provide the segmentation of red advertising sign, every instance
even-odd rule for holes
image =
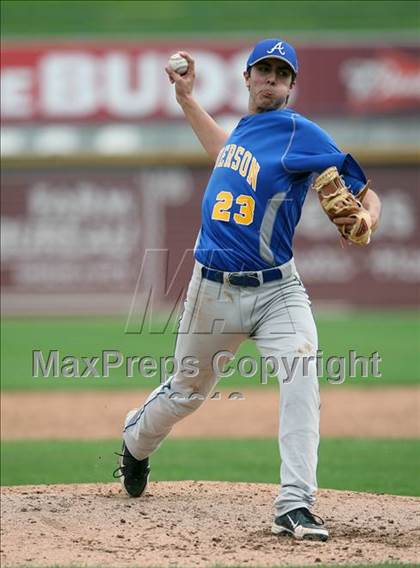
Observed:
[[[140,121],[152,119],[176,119],[182,116],[164,70],[169,55],[181,49],[189,50],[196,61],[196,96],[212,115],[244,115],[247,110],[247,95],[242,76],[246,60],[253,42],[192,41],[159,43],[95,42],[76,41],[71,43],[5,43],[1,64],[1,114],[3,123],[117,121]],[[420,99],[420,46],[415,46],[297,45],[300,70],[291,105],[301,113],[335,115],[416,112]]]

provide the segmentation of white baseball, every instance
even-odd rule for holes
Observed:
[[[181,75],[183,75],[187,72],[188,68],[188,61],[179,53],[175,53],[169,58],[168,65],[171,69]]]

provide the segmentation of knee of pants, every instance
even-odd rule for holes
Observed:
[[[186,394],[174,392],[170,397],[174,413],[179,417],[184,417],[198,409],[204,401],[206,397],[200,393],[194,392],[190,394]]]
[[[172,391],[182,393],[185,397],[197,395],[201,395],[205,398],[214,386],[216,379],[211,368],[207,368],[203,369],[200,369],[196,376],[187,376],[181,373],[177,373],[169,382]]]
[[[309,334],[304,334],[299,332],[294,335],[290,337],[285,345],[282,350],[287,355],[291,357],[315,357],[317,353],[318,345],[317,338],[313,337]]]

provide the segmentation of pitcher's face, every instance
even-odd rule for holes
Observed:
[[[249,91],[249,113],[253,114],[282,108],[286,105],[289,94],[294,85],[294,77],[292,69],[284,61],[274,58],[268,58],[254,64],[249,71],[244,72],[245,83]]]

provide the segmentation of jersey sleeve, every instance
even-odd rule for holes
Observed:
[[[292,115],[293,127],[292,133],[288,148],[282,158],[283,167],[290,173],[303,174],[317,174],[332,166],[336,167],[345,180],[347,186],[353,194],[358,194],[366,183],[366,177],[362,169],[355,159],[348,153],[341,152],[334,141],[324,130],[314,123],[298,115]]]

